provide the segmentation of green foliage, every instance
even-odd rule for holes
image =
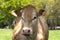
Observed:
[[[48,0],[46,6],[47,4],[46,9],[47,13],[46,14],[47,19],[51,18],[56,19],[56,21],[55,19],[56,23],[60,25],[59,21],[60,23],[60,21],[57,20],[60,20],[60,16],[59,18],[60,14],[60,0]]]
[[[0,23],[3,23],[10,24],[8,23],[12,24],[11,23],[14,19],[15,17],[11,15],[11,11],[15,9],[19,9],[25,6],[30,4],[36,7],[38,11],[40,9],[45,9],[46,11],[46,18],[53,17],[54,19],[54,17],[57,18],[59,14],[60,17],[60,1],[58,0],[0,0]],[[58,8],[58,6],[59,6],[59,7]],[[57,17],[55,17],[55,16],[56,16]],[[59,20],[59,19],[58,18],[58,20]]]
[[[22,6],[27,6],[25,5],[31,4],[31,0],[22,0],[21,3]]]
[[[46,0],[0,0],[0,24],[3,23],[5,23],[9,25],[12,24],[12,20],[13,21],[15,17],[10,14],[11,11],[15,9],[18,9],[27,5],[30,4],[34,5],[37,9],[38,7],[38,9],[43,7],[44,4],[45,6],[45,2],[44,1]]]

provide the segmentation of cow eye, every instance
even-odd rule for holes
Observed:
[[[36,19],[36,18],[35,16],[32,20]]]

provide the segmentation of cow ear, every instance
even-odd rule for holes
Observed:
[[[16,17],[20,17],[22,14],[20,10],[13,10],[11,13],[12,15]]]
[[[38,13],[38,16],[44,15],[44,11],[46,11],[44,9],[40,9]]]

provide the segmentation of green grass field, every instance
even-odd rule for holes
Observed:
[[[60,30],[50,30],[49,33],[49,40],[60,40]]]
[[[0,40],[12,40],[12,29],[0,29]]]
[[[12,40],[12,29],[0,29],[0,40]],[[50,30],[49,33],[49,40],[60,40],[60,30]]]

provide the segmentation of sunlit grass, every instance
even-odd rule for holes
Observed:
[[[0,29],[0,40],[12,40],[12,29]]]
[[[49,40],[60,40],[60,30],[50,30],[49,33]]]

